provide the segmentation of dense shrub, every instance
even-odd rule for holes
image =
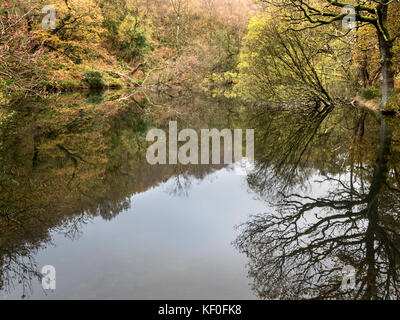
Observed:
[[[5,2],[0,3],[0,20],[1,18],[0,28],[0,103],[9,103],[12,97],[12,93],[19,92],[28,92],[39,86],[46,73],[47,66],[40,59],[44,50],[41,39],[38,34],[30,30],[27,20],[22,18],[18,13]]]
[[[102,73],[98,71],[86,71],[84,75],[85,76],[84,81],[88,84],[91,89],[100,89],[106,87],[107,85],[106,81],[105,81]]]
[[[389,100],[387,106],[384,108],[388,111],[400,112],[400,88],[397,88],[392,96]]]
[[[138,18],[128,14],[122,23],[119,29],[119,38],[120,54],[126,61],[130,61],[135,58],[143,56],[146,52],[150,51],[151,47],[150,42],[150,36],[149,32],[144,24],[140,22]]]
[[[371,100],[377,98],[381,96],[380,90],[378,87],[374,86],[366,89],[362,89],[360,92],[360,96],[368,100]]]

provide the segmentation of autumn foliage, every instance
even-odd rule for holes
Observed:
[[[29,28],[27,16],[31,13],[28,12],[23,15],[18,14],[15,8],[11,7],[6,1],[0,4],[0,17],[1,15],[0,28],[1,35],[0,42],[0,98],[2,103],[9,103],[11,99],[11,93],[16,92],[23,92],[27,93],[38,87],[46,67],[41,60],[44,49],[40,38],[38,34]]]

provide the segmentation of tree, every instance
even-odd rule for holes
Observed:
[[[11,98],[10,93],[15,92],[28,92],[39,83],[40,77],[42,79],[45,66],[41,58],[44,49],[40,38],[37,33],[28,30],[29,26],[26,17],[30,14],[30,10],[21,15],[14,7],[10,7],[5,1],[0,7],[0,31],[1,35],[0,40],[0,102],[7,102]]]
[[[256,100],[265,100],[279,102],[309,103],[315,100],[317,104],[329,105],[333,103],[333,99],[343,94],[348,84],[350,71],[345,67],[350,64],[351,51],[347,42],[340,38],[336,38],[329,35],[335,31],[332,26],[327,26],[320,33],[313,29],[309,29],[298,32],[287,30],[284,21],[272,17],[278,13],[274,11],[253,17],[249,24],[249,30],[243,42],[240,58],[239,68],[240,72],[238,87],[239,92],[243,89],[244,95]]]
[[[376,0],[352,2],[344,2],[336,0],[265,0],[264,1],[284,10],[284,14],[291,30],[303,30],[309,28],[316,28],[343,20],[349,14],[343,8],[350,6],[354,7],[356,20],[360,27],[367,25],[372,25],[375,29],[380,51],[381,73],[382,109],[387,105],[389,99],[394,91],[394,82],[395,70],[393,60],[394,53],[393,52],[394,43],[400,35],[399,30],[390,26],[389,19],[397,10],[397,6],[398,0]]]
[[[141,57],[147,52],[151,50],[150,41],[150,34],[149,28],[146,24],[145,19],[141,19],[138,14],[135,16],[128,14],[123,21],[120,26],[118,32],[119,44],[121,52],[121,56],[130,62],[134,58]]]

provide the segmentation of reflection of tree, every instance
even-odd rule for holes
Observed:
[[[367,161],[373,161],[374,154],[363,150],[364,145],[375,143],[375,128],[366,134],[363,126],[372,121],[371,117],[365,118],[365,111],[361,110],[323,108],[322,110],[313,109],[299,110],[266,110],[262,112],[256,110],[248,126],[256,127],[256,158],[257,166],[248,179],[249,184],[252,189],[260,193],[269,193],[273,190],[287,190],[294,186],[303,185],[316,171],[333,175],[342,173],[346,167],[352,166],[357,176],[362,176],[363,164],[360,160]],[[359,143],[360,139],[364,140],[364,144]]]
[[[378,299],[400,298],[398,287],[399,281],[400,247],[399,194],[387,184],[388,165],[392,135],[382,118],[378,146],[378,152],[368,188],[364,189],[351,169],[351,164],[345,167],[341,175],[322,174],[326,177],[314,189],[327,190],[325,196],[313,197],[306,194],[291,192],[281,195],[280,200],[271,202],[274,212],[254,216],[242,226],[242,232],[235,242],[236,247],[249,257],[249,274],[253,279],[253,288],[260,297],[288,299],[302,298],[365,299]],[[340,288],[342,279],[341,272],[344,265],[353,265],[357,270],[357,285],[354,291],[343,292]],[[262,188],[271,188],[261,175],[252,177],[252,183],[258,187],[257,191],[263,193]],[[313,150],[309,150],[308,156],[312,157]],[[319,145],[315,141],[314,149]],[[261,185],[257,179],[262,179]]]
[[[83,225],[95,217],[111,220],[131,207],[131,198],[133,194],[141,193],[178,175],[180,182],[184,176],[185,184],[175,185],[176,190],[185,192],[193,179],[201,179],[223,166],[152,166],[146,162],[146,133],[153,125],[153,118],[147,117],[143,110],[121,109],[112,117],[105,119],[98,109],[86,108],[83,103],[76,107],[77,96],[56,100],[62,103],[62,112],[56,116],[50,117],[45,113],[36,114],[34,119],[28,116],[17,127],[0,132],[0,293],[12,290],[14,286],[22,286],[23,295],[29,293],[30,281],[39,275],[34,259],[37,251],[47,246],[51,241],[50,230],[74,239],[79,237]],[[196,116],[195,121],[187,115],[187,128],[202,120]],[[110,107],[106,103],[98,107],[102,110]],[[168,125],[167,119],[162,118]],[[218,121],[215,116],[213,121]]]
[[[24,297],[30,293],[32,280],[41,278],[34,259],[32,253],[37,252],[38,247],[34,244],[26,244],[28,245],[0,246],[0,291],[8,292],[15,287],[16,282],[22,287],[22,297]]]
[[[169,186],[167,190],[168,194],[179,197],[188,197],[190,189],[195,181],[201,181],[205,179],[209,175],[227,166],[223,164],[207,165],[186,165],[176,164],[174,168],[175,173],[172,179],[173,183]]]
[[[261,190],[265,190],[271,179],[282,187],[288,186],[299,182],[301,172],[305,173],[304,163],[307,157],[309,148],[311,148],[315,137],[319,132],[321,125],[331,112],[331,108],[325,108],[321,110],[316,109],[310,110],[299,110],[295,113],[287,112],[281,110],[267,111],[260,114],[258,110],[255,118],[257,122],[252,121],[252,125],[261,130],[256,130],[257,138],[256,148],[257,153],[256,157],[258,164],[256,168],[250,177],[249,184],[254,188]]]

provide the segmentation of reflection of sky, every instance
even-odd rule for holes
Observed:
[[[130,209],[108,222],[98,218],[83,227],[81,236],[78,240],[72,241],[60,235],[54,234],[55,246],[39,252],[37,259],[39,268],[46,264],[55,265],[57,273],[57,288],[55,293],[49,294],[47,298],[182,299],[241,299],[254,298],[249,286],[245,267],[246,257],[238,253],[231,245],[237,234],[234,226],[246,221],[248,215],[265,211],[265,204],[261,201],[255,200],[255,195],[249,193],[243,176],[235,175],[234,171],[223,169],[213,174],[202,181],[194,181],[186,197],[174,196],[167,192],[172,186],[174,178],[162,185],[132,197]],[[39,284],[35,280],[33,298],[41,298],[45,297]],[[9,297],[17,298],[21,295],[18,289]]]

